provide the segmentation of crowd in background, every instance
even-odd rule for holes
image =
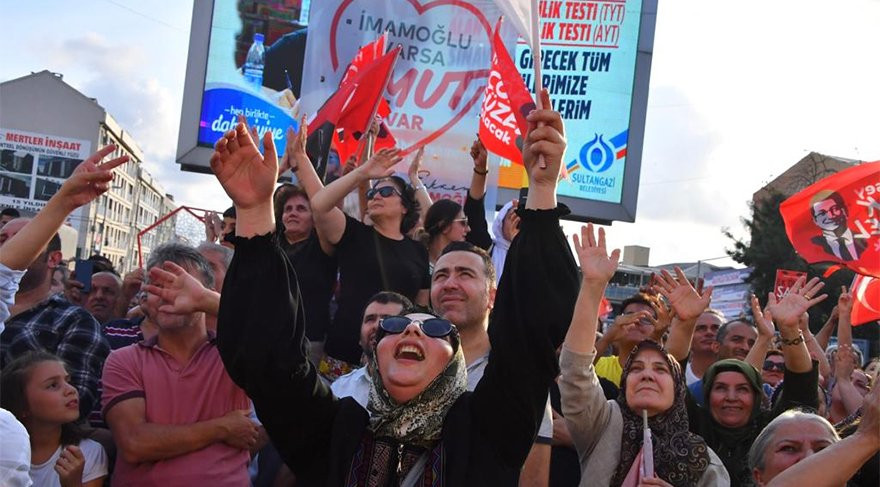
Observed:
[[[101,162],[115,147],[104,148],[83,162],[36,216],[24,219],[12,208],[0,213],[0,439],[1,485],[258,485],[557,485],[878,485],[880,390],[876,385],[880,359],[865,356],[853,345],[850,319],[853,295],[842,289],[834,313],[816,335],[808,328],[808,309],[828,297],[819,279],[801,280],[783,297],[751,300],[751,317],[727,317],[710,307],[711,289],[699,289],[680,270],[655,276],[650,285],[624,301],[605,328],[599,317],[600,302],[620,255],[606,250],[604,230],[586,226],[574,240],[575,258],[558,225],[567,210],[554,198],[565,141],[561,118],[550,109],[533,112],[522,152],[531,187],[527,199],[505,203],[490,226],[486,218],[487,152],[477,140],[469,153],[474,173],[463,204],[431,198],[420,178],[423,149],[412,160],[405,178],[393,172],[403,157],[388,148],[348,162],[343,175],[326,186],[305,154],[306,130],[290,134],[280,162],[271,139],[258,140],[243,122],[218,142],[210,166],[234,204],[224,214],[205,214],[206,240],[196,247],[169,241],[152,250],[145,267],[120,275],[108,259],[94,254],[90,282],[77,282],[64,260],[57,231],[72,211],[103,194],[125,157]],[[276,184],[280,174],[291,170],[298,184]]]

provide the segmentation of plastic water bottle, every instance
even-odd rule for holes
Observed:
[[[248,51],[245,62],[243,72],[246,81],[257,91],[261,91],[263,84],[263,73],[265,60],[264,35],[260,33],[254,33],[253,42]]]

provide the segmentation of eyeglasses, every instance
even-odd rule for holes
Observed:
[[[463,217],[463,218],[454,219],[453,222],[458,222],[463,224],[461,225],[467,226],[468,224],[468,219],[467,217]]]
[[[384,186],[380,188],[373,188],[369,189],[366,193],[366,199],[371,200],[378,194],[384,198],[388,198],[394,194],[401,196],[401,192],[392,186]]]
[[[775,370],[780,372],[784,372],[785,368],[784,363],[779,363],[767,360],[769,361],[764,361],[763,370],[767,371],[771,371]]]
[[[452,333],[454,326],[450,321],[438,318],[431,318],[424,320],[413,320],[405,316],[392,316],[382,319],[379,323],[379,328],[386,333],[391,334],[400,334],[412,323],[418,323],[423,333],[428,336],[434,338],[444,338]]]

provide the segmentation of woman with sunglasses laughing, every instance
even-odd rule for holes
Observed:
[[[466,392],[463,354],[455,325],[428,313],[416,312],[383,320],[375,348],[375,370],[366,410],[350,398],[336,399],[306,358],[303,315],[296,278],[272,237],[271,189],[275,180],[276,156],[271,137],[264,138],[265,158],[261,156],[242,125],[217,142],[211,168],[238,209],[236,253],[227,275],[218,318],[218,347],[229,375],[248,393],[277,450],[296,476],[298,485],[345,486],[425,485],[438,486],[515,486],[544,412],[548,389],[558,371],[555,355],[570,322],[579,282],[573,257],[558,222],[565,209],[557,206],[555,193],[565,146],[561,116],[552,110],[536,110],[529,115],[530,129],[525,141],[524,164],[530,177],[530,193],[522,215],[521,233],[510,249],[504,276],[496,294],[489,327],[491,356],[482,380],[474,392]],[[545,90],[543,106],[552,106]]]

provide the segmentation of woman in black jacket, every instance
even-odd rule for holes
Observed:
[[[272,236],[271,193],[275,178],[276,157],[271,138],[265,138],[266,158],[262,158],[242,125],[226,135],[216,145],[211,167],[238,209],[236,253],[223,290],[218,325],[218,347],[230,376],[249,394],[271,439],[302,485],[404,485],[408,482],[450,486],[515,485],[541,420],[549,386],[558,371],[554,350],[561,343],[571,318],[578,282],[574,260],[560,228],[555,193],[565,142],[559,113],[540,109],[529,116],[531,127],[523,153],[531,187],[519,237],[515,240],[494,305],[489,330],[492,349],[485,375],[474,393],[460,392],[461,354],[453,329],[425,314],[408,315],[387,326],[377,344],[377,370],[367,411],[350,398],[336,399],[306,359],[303,316],[295,274]],[[551,106],[546,91],[544,106]]]

